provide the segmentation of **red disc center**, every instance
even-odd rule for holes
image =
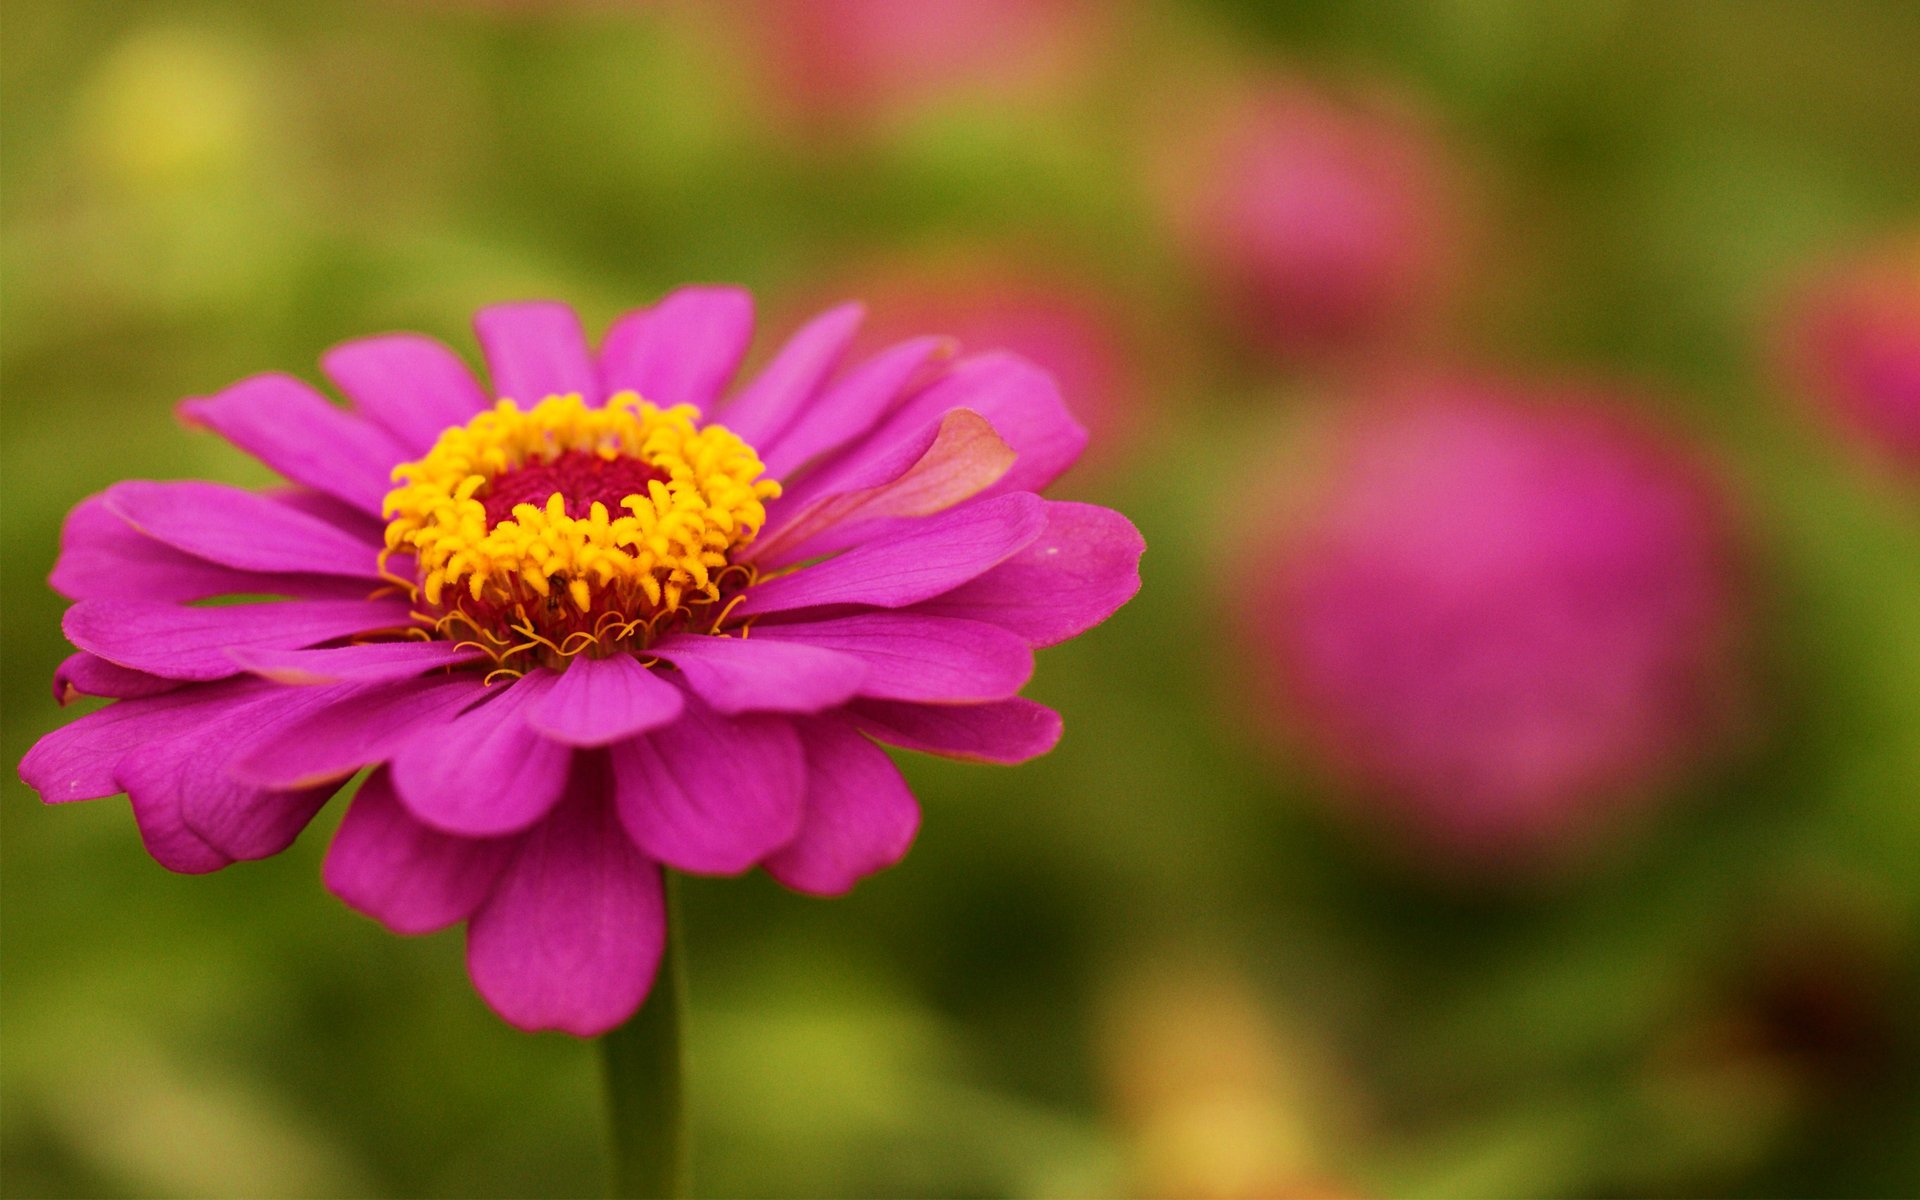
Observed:
[[[513,508],[521,503],[543,508],[555,492],[562,496],[567,516],[586,518],[594,501],[605,505],[611,518],[622,515],[620,503],[627,495],[646,494],[649,481],[667,479],[667,474],[644,462],[629,457],[604,458],[592,452],[568,451],[549,461],[528,464],[495,478],[479,497],[486,510],[489,528],[511,518]]]

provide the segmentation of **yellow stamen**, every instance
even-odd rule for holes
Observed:
[[[755,538],[766,519],[765,502],[781,493],[752,447],[721,425],[696,425],[697,410],[685,405],[663,410],[627,392],[591,409],[576,395],[548,397],[525,411],[509,398],[442,434],[425,456],[394,469],[395,488],[385,497],[385,553],[410,553],[417,569],[416,593],[445,637],[456,618],[503,658],[528,647],[562,659],[641,630],[652,632],[683,611],[722,600],[722,589],[742,570],[728,556]],[[564,454],[590,454],[606,461],[632,458],[663,478],[648,479],[644,491],[620,497],[617,514],[597,500],[583,516],[567,513],[568,498],[556,491],[541,504],[517,503],[507,518],[490,523],[485,499],[493,482],[519,469],[546,465]],[[512,646],[507,629],[528,641]]]

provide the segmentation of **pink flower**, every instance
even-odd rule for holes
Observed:
[[[51,582],[75,602],[63,624],[77,651],[60,670],[55,692],[120,698],[41,739],[22,763],[22,777],[54,803],[127,792],[146,847],[166,867],[196,873],[283,850],[347,777],[371,765],[326,859],[327,885],[351,905],[406,934],[467,922],[468,968],[483,998],[515,1026],[596,1035],[629,1017],[648,991],[664,944],[660,868],[729,875],[760,866],[792,889],[830,896],[902,857],[919,823],[916,803],[878,742],[978,761],[1014,763],[1049,750],[1061,732],[1057,714],[1019,696],[1036,648],[1073,637],[1111,614],[1137,590],[1140,537],[1118,513],[1035,495],[1078,456],[1086,439],[1043,371],[1004,353],[934,363],[940,338],[914,338],[841,370],[863,310],[839,306],[804,326],[752,381],[726,394],[753,327],[751,299],[736,288],[696,287],[620,319],[592,351],[572,310],[550,302],[495,306],[475,318],[491,386],[440,343],[404,333],[340,345],[321,361],[351,410],[287,375],[258,375],[181,410],[280,472],[293,486],[265,494],[205,482],[122,482],[75,508]],[[190,602],[231,593],[288,599],[211,607]]]
[[[1084,0],[755,0],[736,11],[762,50],[770,78],[783,102],[802,116],[826,123],[871,121],[902,115],[957,94],[1025,94],[1048,88],[1078,71],[1107,16],[1099,3]]]
[[[1729,712],[1731,636],[1738,606],[1723,509],[1705,472],[1677,447],[1582,397],[1440,381],[1406,388],[1348,417],[1333,437],[1326,475],[1293,526],[1261,547],[1242,614],[1263,670],[1299,732],[1341,771],[1374,814],[1454,858],[1483,863],[1568,848],[1669,778],[1708,744]]]
[[[1352,102],[1292,82],[1276,81],[1253,87],[1169,131],[1162,189],[1180,246],[1191,264],[1250,338],[1281,355],[1324,358],[1407,337],[1432,315],[1449,276],[1460,220],[1449,174],[1431,138],[1408,119],[1377,105]]]
[[[1790,317],[1787,339],[1791,369],[1825,415],[1859,443],[1909,476],[1920,479],[1920,238],[1876,257],[1864,259],[1829,273],[1803,296]]]

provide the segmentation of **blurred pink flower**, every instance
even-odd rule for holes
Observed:
[[[1731,658],[1738,603],[1726,514],[1708,473],[1676,445],[1581,396],[1456,383],[1430,383],[1392,391],[1379,406],[1351,413],[1334,428],[1325,474],[1288,529],[1262,540],[1242,610],[1263,670],[1293,726],[1344,775],[1375,816],[1455,861],[1547,860],[1600,829],[1679,770],[1725,726],[1734,689]]]
[[[1045,89],[1078,72],[1111,12],[1094,0],[752,0],[735,11],[765,54],[765,69],[783,101],[798,108],[797,116],[829,122],[877,119],[912,111],[927,103],[969,91],[1004,94]]]
[[[1414,333],[1433,312],[1448,280],[1461,222],[1453,181],[1435,140],[1411,118],[1373,101],[1350,100],[1294,82],[1278,81],[1234,92],[1197,119],[1170,129],[1160,189],[1182,251],[1252,339],[1285,356],[1323,357],[1361,349]]]
[[[1807,290],[1790,313],[1785,342],[1791,370],[1825,416],[1843,427],[1849,435],[1906,474],[1920,481],[1920,237],[1909,243],[1831,271]]]

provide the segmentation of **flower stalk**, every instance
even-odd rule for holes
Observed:
[[[682,1013],[685,997],[677,876],[668,870],[663,875],[667,931],[665,948],[651,992],[635,1016],[598,1039],[604,1067],[612,1152],[611,1195],[618,1200],[665,1200],[690,1196],[690,1152],[685,1106]]]

